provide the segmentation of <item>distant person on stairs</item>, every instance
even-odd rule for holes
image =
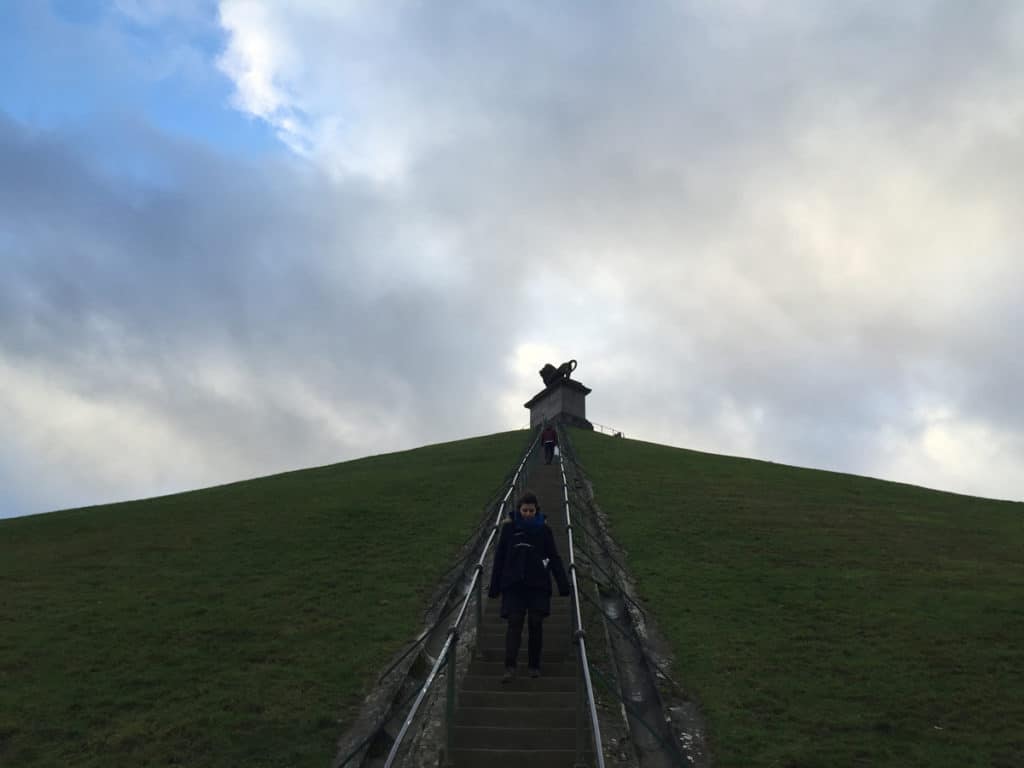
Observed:
[[[545,426],[541,434],[541,442],[544,448],[545,464],[551,465],[555,448],[558,444],[558,438],[556,429],[551,425],[545,422]]]
[[[513,519],[502,526],[497,547],[488,594],[492,599],[502,595],[501,617],[507,619],[505,670],[502,682],[512,681],[515,674],[524,621],[528,615],[528,669],[530,677],[540,677],[543,619],[550,614],[551,582],[552,575],[558,584],[560,596],[570,595],[570,585],[551,530],[546,524],[534,493],[526,492],[518,501]]]

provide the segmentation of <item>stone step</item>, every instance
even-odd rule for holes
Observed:
[[[561,614],[554,614],[543,619],[543,630],[546,635],[549,629],[553,627],[557,630],[563,630],[568,634],[569,628],[575,626],[575,619],[574,615],[566,612]],[[499,630],[503,632],[507,630],[508,626],[508,620],[496,616],[490,617],[485,616],[480,627],[481,630],[495,632]],[[528,630],[528,621],[523,621],[523,629],[524,635]]]
[[[459,707],[456,713],[456,724],[474,726],[503,726],[507,725],[515,727],[542,726],[575,728],[576,712],[573,708],[501,707]]]
[[[572,727],[560,727],[544,726],[534,727],[457,725],[455,731],[454,748],[519,749],[526,747],[533,749],[557,749],[574,750],[576,743],[576,729]]]
[[[540,654],[542,664],[559,663],[576,659],[576,648],[567,644],[550,644],[545,643]],[[485,661],[503,661],[505,657],[505,646],[503,642],[487,645],[477,645],[473,658]],[[527,657],[528,650],[523,642],[519,650],[518,657],[520,662],[524,662]]]
[[[573,636],[568,627],[549,627],[545,625],[543,632],[543,643],[544,647],[569,644],[574,644]],[[484,626],[476,636],[477,645],[492,645],[497,644],[504,645],[507,632],[506,627],[488,627]],[[527,645],[529,634],[525,627],[520,637],[523,647]]]
[[[503,685],[498,683],[487,690],[474,691],[465,690],[458,693],[458,708],[503,708],[574,709],[576,705],[577,693],[573,691],[527,691],[512,684]]]
[[[557,599],[552,599],[552,606],[549,614],[543,618],[544,625],[548,626],[552,623],[560,623],[573,622],[575,618],[575,612],[569,599]],[[501,616],[500,609],[492,612],[484,612],[482,617],[484,624],[507,626],[508,619]],[[528,617],[524,621],[524,627],[528,626]]]
[[[455,768],[547,768],[573,768],[576,764],[574,749],[513,749],[467,749],[463,748],[452,751],[452,763]],[[593,766],[592,750],[584,754],[584,766]]]
[[[545,618],[568,616],[574,615],[572,608],[572,600],[568,596],[564,597],[560,595],[551,595],[551,611]],[[488,618],[497,618],[498,621],[503,622],[507,621],[502,616],[502,604],[500,598],[495,598],[494,607],[489,605],[483,609],[483,617],[485,621]]]
[[[573,637],[568,628],[550,628],[545,625],[543,633],[543,644],[545,648],[569,644],[574,645]],[[496,627],[492,628],[484,627],[476,636],[476,642],[478,646],[504,645],[507,632],[505,628]],[[528,630],[524,629],[520,637],[522,647],[526,647],[529,635]]]
[[[553,598],[549,614],[544,617],[544,622],[555,621],[570,621],[574,619],[575,611],[572,606],[571,601],[567,598]],[[507,618],[501,617],[500,607],[493,611],[485,611],[482,618],[487,622],[507,624]],[[524,620],[524,627],[528,623]]]
[[[576,648],[566,643],[551,643],[545,642],[542,647],[540,656],[543,663],[549,664],[567,662],[573,663],[577,657]],[[505,646],[503,642],[477,646],[472,658],[487,662],[503,661],[505,657]],[[522,664],[527,657],[528,649],[525,640],[519,648],[518,658]]]
[[[541,671],[545,676],[558,677],[565,677],[577,674],[578,663],[575,655],[556,662],[546,660],[542,656]],[[504,660],[486,660],[474,658],[467,670],[468,674],[500,677],[504,672]]]
[[[568,631],[553,632],[545,631],[543,638],[543,646],[544,650],[553,649],[565,649],[568,645],[572,647],[573,643]],[[504,648],[506,640],[506,633],[489,631],[486,630],[477,635],[477,646],[490,648],[495,647],[500,647]],[[525,631],[521,637],[521,647],[525,648],[528,644],[528,635]]]
[[[525,666],[520,664],[515,679],[510,682],[503,683],[500,676],[492,675],[476,675],[468,674],[463,678],[461,692],[480,691],[492,691],[496,688],[508,688],[515,691],[542,692],[571,692],[576,690],[577,680],[575,675],[554,677],[550,676],[544,676],[537,678],[528,677]]]
[[[552,598],[550,611],[548,615],[543,618],[545,625],[553,621],[558,622],[573,621],[576,614],[570,599],[566,598]],[[507,624],[508,619],[501,617],[500,606],[495,606],[495,610],[491,611],[485,611],[482,617],[485,623],[496,623]],[[528,621],[524,619],[524,626],[528,626]]]
[[[572,642],[572,625],[568,622],[544,622],[544,644]],[[504,622],[500,624],[484,624],[476,635],[476,644],[485,643],[490,644],[498,642],[505,645],[505,637],[508,633],[508,625]],[[518,637],[524,644],[529,638],[529,630],[523,627],[522,634]]]
[[[551,595],[550,608],[550,616],[553,616],[573,613],[572,600],[567,596],[561,596],[556,592]],[[501,602],[500,598],[493,598],[493,608],[489,605],[484,611],[484,616],[496,616],[500,618],[501,608]]]
[[[545,620],[542,630],[544,640],[553,639],[562,639],[571,640],[573,632],[574,623],[567,618],[562,620],[556,619],[551,621]],[[507,622],[497,623],[485,623],[480,628],[477,638],[492,638],[499,637],[504,639],[508,630]],[[520,636],[525,640],[529,634],[528,626],[524,625]]]
[[[561,616],[571,616],[575,613],[571,598],[567,596],[558,595],[556,591],[552,596],[550,601],[549,614],[544,619]],[[500,598],[496,598],[491,601],[491,605],[487,606],[483,612],[483,618],[489,618],[493,617],[503,622],[507,620],[501,617],[501,602]]]
[[[575,618],[569,614],[564,614],[560,616],[550,616],[543,620],[543,632],[546,637],[549,633],[553,636],[558,633],[569,635],[575,626]],[[508,621],[497,617],[488,618],[484,617],[479,629],[481,634],[504,634],[508,628]],[[528,623],[524,621],[523,630],[524,637],[528,632]]]
[[[574,646],[558,647],[548,647],[546,643],[541,655],[541,667],[551,664],[562,663],[576,660],[576,651]],[[485,647],[478,646],[474,652],[474,659],[491,662],[504,662],[505,652],[504,642],[500,646],[496,645]],[[526,649],[521,646],[519,654],[520,664],[526,660]]]

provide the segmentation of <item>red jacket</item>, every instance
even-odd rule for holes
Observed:
[[[557,432],[554,428],[549,426],[544,429],[541,434],[541,443],[545,445],[550,444],[558,445],[558,441]]]

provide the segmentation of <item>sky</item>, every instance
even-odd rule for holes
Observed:
[[[527,426],[525,402],[541,388],[540,366],[577,358],[590,419],[639,440],[894,480],[975,495],[1024,500],[1024,363],[1019,335],[1024,324],[1024,3],[1005,1],[658,0],[642,3],[377,0],[7,0],[0,29],[0,517],[150,496]]]

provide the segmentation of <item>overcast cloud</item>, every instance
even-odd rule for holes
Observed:
[[[107,53],[102,77],[128,78],[138,95],[127,102],[98,88],[89,105],[63,110],[15,101],[47,68],[41,63],[0,104],[0,396],[0,516],[144,496],[523,426],[542,363],[578,358],[591,418],[638,438],[1003,498],[1024,499],[1021,329],[1024,153],[1024,7],[1015,2],[703,2],[629,4],[296,2],[161,3],[131,0],[70,21],[56,3],[48,13],[23,5],[21,19],[44,51],[72,38],[86,62],[91,45]]]

